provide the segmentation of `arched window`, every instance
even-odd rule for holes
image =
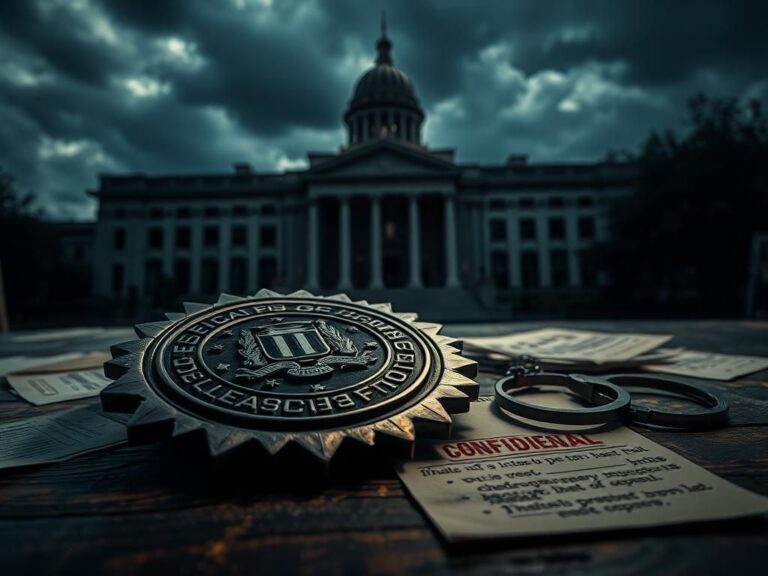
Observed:
[[[369,113],[368,116],[368,132],[367,136],[369,140],[374,138],[375,132],[375,117],[374,113]]]
[[[392,132],[397,139],[402,138],[401,129],[401,117],[400,113],[395,113],[392,126]]]
[[[362,116],[358,116],[356,123],[356,136],[354,142],[358,143],[363,141],[364,137],[363,132],[363,120]]]
[[[405,134],[405,138],[409,141],[413,141],[415,140],[413,136],[412,129],[413,131],[412,119],[411,115],[406,115]]]

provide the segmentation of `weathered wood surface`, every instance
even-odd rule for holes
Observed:
[[[386,462],[371,460],[364,464],[365,474],[341,481],[341,473],[327,480],[301,471],[275,480],[266,471],[216,466],[204,461],[188,462],[186,450],[194,451],[193,441],[188,445],[128,446],[53,465],[0,474],[0,574],[201,574],[448,573],[469,574],[590,572],[600,574],[674,574],[763,573],[768,562],[768,521],[757,519],[623,533],[532,539],[470,550],[448,550],[410,499]],[[734,427],[696,434],[637,430],[708,469],[750,490],[768,495],[768,371],[737,382],[709,384],[725,393],[731,401]],[[675,344],[709,350],[768,355],[768,327],[751,323],[715,322],[703,324],[661,323],[611,323],[610,329],[676,333]],[[40,412],[15,401],[0,401],[0,419]],[[454,327],[451,332],[506,331],[507,327]],[[482,378],[487,387],[493,378]]]

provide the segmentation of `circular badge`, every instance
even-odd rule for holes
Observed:
[[[187,304],[187,314],[169,315],[170,321],[136,326],[141,340],[113,347],[113,360],[107,363],[104,373],[117,380],[101,393],[105,410],[135,412],[129,424],[129,436],[138,440],[205,429],[211,453],[219,454],[248,441],[258,441],[274,454],[289,442],[295,442],[327,461],[346,438],[373,445],[379,433],[411,443],[419,423],[447,430],[451,421],[448,413],[468,410],[469,400],[477,397],[478,386],[471,378],[477,372],[475,363],[460,356],[458,341],[439,335],[439,325],[416,322],[416,315],[393,313],[390,305],[354,302],[342,295],[322,299],[303,291],[284,296],[264,289],[249,299],[223,295],[214,306]]]

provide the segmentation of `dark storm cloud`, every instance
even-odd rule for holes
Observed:
[[[98,172],[185,172],[228,169],[233,161],[248,161],[261,170],[287,169],[302,164],[306,150],[335,150],[344,142],[340,119],[356,79],[373,60],[380,6],[353,0],[222,0],[218,2],[185,0],[19,0],[0,3],[0,166],[14,173],[22,187],[36,191],[53,215],[87,215],[93,206],[83,191],[94,186]],[[515,1],[388,0],[382,3],[388,14],[396,64],[409,74],[427,111],[426,136],[431,147],[455,147],[461,161],[500,162],[510,153],[529,153],[534,160],[580,160],[601,158],[610,149],[635,149],[652,128],[679,128],[685,100],[700,90],[718,96],[767,96],[768,41],[762,30],[768,11],[762,2],[656,0]]]

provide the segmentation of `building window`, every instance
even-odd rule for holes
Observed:
[[[162,219],[164,215],[164,211],[160,208],[154,208],[150,210],[150,218],[153,219]]]
[[[506,206],[506,204],[504,200],[491,200],[489,204],[490,209],[493,210],[504,210]]]
[[[565,203],[564,198],[560,197],[550,197],[548,200],[548,206],[552,208],[560,208],[564,207]]]
[[[410,115],[406,115],[406,138],[410,141],[416,140],[415,139],[412,132],[413,132],[412,127],[412,119]]]
[[[590,217],[580,217],[578,220],[579,237],[583,239],[591,239],[595,238],[595,223],[594,218]]]
[[[242,205],[237,205],[233,207],[232,212],[234,216],[238,217],[242,217],[247,215],[247,207]]]
[[[191,243],[191,232],[190,228],[185,226],[176,228],[175,235],[175,244],[177,248],[181,248],[185,249],[190,247]]]
[[[567,287],[569,283],[568,256],[566,251],[562,250],[553,250],[550,254],[550,264],[551,284],[553,288],[561,289]]]
[[[111,282],[112,286],[112,293],[117,296],[121,295],[123,290],[124,278],[124,268],[122,264],[117,263],[113,265],[112,270]]]
[[[275,258],[271,257],[262,257],[259,261],[259,283],[261,288],[273,288],[276,280],[277,264]]]
[[[534,206],[534,202],[532,198],[521,198],[518,203],[519,208],[533,208]]]
[[[565,239],[565,220],[562,218],[550,218],[548,223],[549,227],[549,235],[550,239],[557,240],[561,240]]]
[[[177,208],[176,213],[177,217],[181,219],[187,219],[191,217],[191,211],[189,208],[185,207],[181,207]]]
[[[521,253],[521,266],[522,284],[523,288],[537,288],[539,285],[539,262],[538,253],[533,251],[526,251]]]
[[[536,240],[536,223],[535,219],[529,218],[524,218],[519,221],[520,240],[525,241]]]
[[[173,280],[174,286],[174,290],[177,296],[188,294],[190,290],[191,272],[190,260],[181,258],[174,261],[174,276]]]
[[[354,133],[354,137],[353,141],[358,143],[362,141],[364,137],[363,130],[363,120],[362,116],[358,116],[356,120],[356,129]]]
[[[595,264],[594,256],[586,251],[581,251],[579,254],[579,264],[581,283],[585,288],[593,288],[597,286],[598,270]]]
[[[232,293],[237,294],[245,294],[247,290],[247,260],[244,258],[233,258],[230,262],[230,284],[229,288]]]
[[[274,247],[276,244],[276,228],[273,226],[262,226],[260,230],[260,245],[263,247]]]
[[[118,228],[114,230],[114,249],[117,251],[123,251],[125,247],[125,228]]]
[[[375,117],[373,113],[369,113],[368,116],[368,133],[367,135],[369,140],[373,138],[375,133]]]
[[[495,251],[491,253],[491,274],[494,284],[497,289],[506,289],[509,285],[509,268],[508,263],[509,261],[507,253],[502,251]]]
[[[247,228],[244,226],[234,226],[231,230],[231,242],[233,246],[245,246],[247,243]]]
[[[163,245],[163,229],[158,227],[153,227],[148,230],[148,247],[151,249],[161,249]]]
[[[594,204],[594,199],[590,196],[580,196],[577,200],[577,206],[580,207],[592,207]]]
[[[162,262],[156,259],[146,260],[145,271],[145,294],[149,299],[152,304],[156,304],[160,293],[162,278]]]
[[[209,247],[213,247],[219,245],[219,228],[216,226],[206,226],[204,229],[204,246]]]
[[[505,220],[499,219],[494,219],[490,221],[490,238],[492,243],[501,242],[506,242],[507,238],[507,224]]]
[[[212,258],[208,258],[203,260],[201,268],[201,289],[204,294],[212,295],[218,291],[219,279],[219,265],[217,260]]]
[[[210,206],[204,209],[204,216],[207,217],[218,217],[220,214],[219,208]]]
[[[276,215],[276,206],[273,204],[265,204],[261,206],[261,210],[260,211],[262,216],[272,216]]]

